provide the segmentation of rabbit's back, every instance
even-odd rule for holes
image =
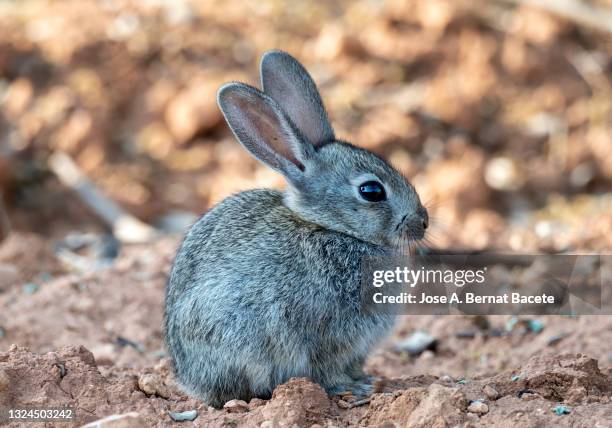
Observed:
[[[214,405],[221,404],[223,400],[237,397],[268,396],[274,386],[294,376],[308,376],[324,385],[333,365],[338,371],[364,357],[373,343],[379,340],[392,323],[392,317],[387,315],[366,315],[361,312],[360,264],[363,257],[383,254],[379,247],[302,220],[285,206],[281,192],[266,190],[251,190],[228,198],[201,218],[189,232],[177,255],[167,289],[165,324],[167,343],[179,379],[185,387]]]
[[[176,256],[167,292],[169,305],[186,297],[208,295],[223,296],[237,302],[251,295],[256,296],[263,306],[273,301],[278,304],[289,303],[286,299],[308,301],[307,297],[325,292],[336,293],[342,291],[347,295],[337,295],[346,305],[358,302],[360,297],[349,292],[359,289],[359,284],[355,283],[363,256],[385,255],[382,248],[341,233],[332,231],[301,219],[284,205],[282,193],[270,190],[251,190],[229,197],[206,214],[195,224],[187,235]],[[308,279],[314,283],[305,284]]]

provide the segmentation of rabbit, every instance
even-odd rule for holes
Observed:
[[[358,397],[372,394],[372,379],[363,372],[363,364],[371,349],[389,333],[396,317],[391,313],[364,312],[361,302],[361,264],[364,257],[384,256],[404,242],[423,238],[429,217],[414,188],[403,175],[378,156],[364,149],[336,139],[315,83],[303,66],[289,54],[281,51],[269,51],[262,58],[260,65],[262,91],[243,83],[234,82],[223,85],[218,92],[217,101],[226,121],[237,139],[255,158],[282,174],[288,183],[285,191],[262,189],[245,191],[229,197],[212,208],[191,227],[177,253],[167,285],[164,320],[164,334],[176,379],[186,392],[217,408],[232,399],[270,398],[275,387],[293,377],[307,377],[320,385],[331,395],[349,390]]]

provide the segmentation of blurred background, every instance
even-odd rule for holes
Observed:
[[[221,83],[236,79],[258,85],[258,61],[264,50],[284,49],[302,61],[318,83],[339,137],[382,154],[411,179],[434,217],[428,245],[445,248],[494,248],[517,252],[598,251],[612,248],[612,1],[543,1],[371,0],[330,2],[170,0],[4,0],[0,2],[0,187],[4,204],[3,233],[12,230],[22,243],[34,239],[56,242],[71,234],[103,234],[111,227],[73,191],[68,171],[91,180],[87,193],[96,189],[131,215],[164,231],[177,232],[226,195],[253,187],[283,187],[282,177],[253,160],[232,137],[217,108],[215,94]],[[20,252],[31,252],[30,242]]]

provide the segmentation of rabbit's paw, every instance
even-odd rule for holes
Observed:
[[[362,398],[369,397],[374,391],[374,387],[372,381],[375,379],[369,375],[368,377],[358,380],[339,385],[328,389],[328,393],[330,396],[339,395],[345,395],[348,391],[353,395],[358,398]]]

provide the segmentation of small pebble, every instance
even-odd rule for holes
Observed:
[[[485,385],[483,389],[483,393],[491,400],[495,400],[499,397],[499,393],[495,388],[488,384],[486,385]]]
[[[144,346],[141,344],[126,338],[120,336],[118,337],[117,337],[116,341],[118,345],[123,347],[128,346],[130,346],[137,350],[138,352],[143,353],[145,350]]]
[[[250,409],[248,405],[245,401],[236,399],[234,399],[225,403],[223,407],[228,410],[228,411],[233,413],[246,412]]]
[[[507,332],[511,332],[515,330],[519,325],[522,326],[521,333],[525,334],[530,332],[533,333],[540,333],[544,329],[545,325],[542,321],[535,319],[520,319],[517,317],[512,317],[506,322],[505,328]]]
[[[430,350],[425,350],[420,356],[419,358],[422,360],[429,360],[434,358],[435,357],[435,353]]]
[[[169,412],[169,414],[170,418],[177,422],[186,421],[192,421],[196,419],[198,415],[198,414],[197,410],[188,410],[190,411],[178,412]]]
[[[438,341],[426,332],[422,331],[416,331],[410,335],[410,336],[396,344],[396,350],[408,352],[412,356],[417,356],[427,350],[434,351],[436,350]]]
[[[151,356],[155,358],[160,359],[164,358],[168,356],[168,352],[163,349],[161,349],[151,352]]]
[[[553,408],[553,412],[557,415],[571,414],[569,413],[571,413],[570,409],[562,405],[558,405]]]
[[[475,331],[471,331],[467,330],[469,331],[460,331],[456,333],[455,332],[455,337],[459,339],[472,339],[476,336],[476,332]]]
[[[65,377],[65,376],[67,372],[65,365],[63,362],[58,361],[53,365],[57,367],[60,373],[60,377],[62,378]]]
[[[520,320],[516,317],[511,317],[506,323],[505,327],[506,331],[511,332],[518,323],[519,321]]]
[[[447,375],[442,375],[444,376],[440,377],[440,381],[447,383],[453,383],[454,381],[454,380],[451,376]]]
[[[41,282],[50,282],[53,278],[53,277],[50,273],[46,272],[39,274],[39,278]]]
[[[567,333],[563,332],[552,336],[548,338],[547,343],[548,346],[553,346],[560,342],[564,339],[569,336],[569,333]]]
[[[501,329],[499,328],[493,328],[488,331],[488,335],[491,337],[500,337],[504,336],[505,332]]]
[[[478,414],[484,414],[488,413],[489,409],[487,404],[486,404],[480,400],[475,400],[470,403],[467,410],[470,412]]]
[[[23,291],[28,294],[33,294],[37,292],[40,288],[39,285],[32,283],[27,283],[23,285]]]
[[[523,389],[519,391],[518,390],[517,396],[518,398],[522,398],[524,394],[535,394],[535,391],[534,391],[530,389]]]
[[[528,328],[531,332],[538,333],[539,333],[543,330],[545,325],[542,321],[535,319],[531,319],[533,320],[527,320],[527,324]]]
[[[339,407],[343,409],[347,409],[351,408],[351,405],[346,401],[342,400],[338,400],[337,404],[338,406]]]

